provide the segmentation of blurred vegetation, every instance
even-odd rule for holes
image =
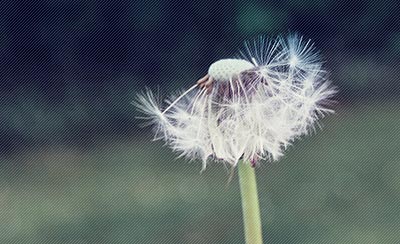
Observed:
[[[396,0],[351,2],[343,0],[335,1],[292,0],[288,1],[197,1],[189,2],[152,0],[146,1],[99,1],[91,0],[23,1],[3,0],[0,6],[0,243],[243,243],[241,209],[236,178],[227,188],[229,173],[222,165],[212,165],[200,175],[200,164],[179,159],[160,143],[151,142],[150,129],[140,129],[131,102],[137,92],[149,86],[164,95],[190,85],[205,73],[212,61],[235,55],[244,41],[260,34],[275,35],[296,32],[312,39],[320,50],[331,78],[340,89],[334,109],[339,112],[323,121],[324,130],[295,144],[281,162],[264,164],[257,170],[266,243],[400,243],[398,231],[400,224],[400,167],[398,146],[400,142],[399,76],[400,50],[400,6]]]
[[[212,164],[200,175],[201,164],[197,162],[189,163],[184,160],[175,160],[175,156],[167,147],[146,137],[136,141],[111,141],[104,145],[89,149],[53,146],[0,159],[0,243],[243,243],[240,199],[237,177],[228,186],[229,170],[220,164]],[[396,243],[400,240],[398,229],[400,225],[400,170],[399,153],[400,134],[394,132],[399,130],[400,111],[392,104],[371,105],[366,104],[338,110],[336,115],[323,120],[324,128],[315,135],[297,142],[290,148],[282,161],[273,163],[266,163],[257,169],[264,233],[267,243]]]
[[[244,41],[260,34],[274,35],[296,31],[315,41],[317,48],[321,50],[332,79],[341,91],[336,98],[344,105],[359,100],[398,99],[400,92],[398,67],[400,38],[399,6],[395,0],[353,2],[343,1],[229,1],[221,4],[217,2],[141,1],[43,1],[17,1],[6,0],[1,2],[0,15],[0,81],[0,134],[0,154],[13,153],[22,148],[48,144],[90,144],[100,138],[119,136],[130,138],[137,130],[134,111],[130,103],[137,92],[147,86],[154,88],[159,84],[161,96],[190,85],[207,71],[209,64],[218,59],[235,55]]]

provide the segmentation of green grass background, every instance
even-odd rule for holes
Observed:
[[[242,220],[237,174],[228,185],[229,171],[223,164],[210,164],[204,173],[200,173],[201,163],[179,159],[161,142],[152,142],[149,133],[142,136],[134,137],[129,141],[115,140],[101,143],[94,147],[84,149],[77,147],[48,146],[37,150],[26,151],[2,157],[0,163],[0,243],[244,243]],[[264,238],[266,243],[400,243],[400,111],[396,102],[370,103],[336,108],[336,113],[322,120],[323,129],[312,135],[297,141],[289,148],[281,161],[262,164],[257,170]]]

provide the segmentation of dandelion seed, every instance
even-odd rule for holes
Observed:
[[[190,159],[202,159],[204,169],[209,161],[222,161],[234,166],[242,159],[254,166],[261,160],[277,160],[283,155],[283,151],[297,138],[312,131],[319,118],[333,111],[325,107],[329,102],[335,91],[326,80],[326,74],[321,68],[321,62],[319,56],[310,40],[306,40],[296,35],[291,35],[285,41],[282,37],[272,41],[261,37],[252,42],[247,42],[240,58],[218,60],[209,67],[208,74],[197,81],[197,83],[174,99],[170,99],[166,108],[162,110],[151,91],[147,91],[138,96],[136,103],[137,108],[143,113],[149,124],[154,125],[156,135],[154,139],[163,139],[173,150]]]

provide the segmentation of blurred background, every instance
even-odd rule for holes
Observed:
[[[201,162],[188,162],[178,158],[160,142],[152,142],[151,129],[140,127],[135,108],[131,105],[136,93],[148,86],[162,95],[190,86],[207,72],[208,67],[213,61],[235,55],[244,41],[260,34],[274,35],[297,32],[313,40],[321,51],[331,78],[340,91],[336,97],[335,114],[322,120],[323,128],[314,135],[295,142],[280,162],[265,163],[257,169],[265,243],[400,243],[400,91],[399,87],[400,43],[400,6],[396,0],[372,1],[314,1],[310,0],[274,1],[237,0],[220,3],[213,1],[173,1],[151,0],[141,1],[47,0],[23,1],[3,0],[0,4],[0,243],[243,243],[242,217],[237,176],[228,184],[229,170],[220,164],[212,164],[201,174]]]

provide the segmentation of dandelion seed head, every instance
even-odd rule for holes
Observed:
[[[204,169],[209,161],[222,161],[235,166],[240,159],[255,164],[262,160],[270,161],[277,160],[283,155],[284,151],[294,140],[315,130],[319,118],[334,111],[328,108],[330,100],[336,91],[328,82],[318,54],[312,42],[297,35],[290,35],[287,39],[281,38],[273,40],[261,37],[252,42],[246,42],[240,58],[232,59],[221,59],[211,64],[207,74],[189,89],[168,100],[166,108],[161,109],[159,103],[150,90],[138,95],[136,105],[150,124],[154,125],[156,133],[155,139],[162,139],[175,151],[181,156],[191,159],[202,159]]]
[[[253,68],[255,66],[251,63],[246,60],[242,59],[222,59],[217,61],[210,65],[208,72],[208,74],[212,77],[217,81],[225,82],[230,80],[234,78],[242,72]]]

